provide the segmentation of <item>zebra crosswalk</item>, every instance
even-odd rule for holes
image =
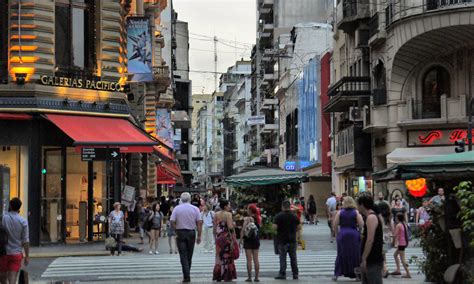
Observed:
[[[182,278],[179,256],[166,254],[160,255],[130,254],[119,257],[115,256],[93,257],[62,257],[54,260],[42,274],[42,280],[81,281],[128,280],[163,280],[167,279],[175,281]],[[299,275],[301,279],[316,277],[332,277],[336,255],[336,251],[298,251],[298,259]],[[200,279],[212,280],[212,273],[215,260],[214,255],[208,254],[196,253],[193,258],[193,263],[191,273],[193,280]],[[279,257],[270,252],[263,251],[260,255],[260,269],[262,278],[275,276],[279,269]],[[246,265],[245,256],[243,255],[235,262],[239,278],[246,278]],[[421,249],[409,248],[406,253],[408,259],[412,256],[422,257]],[[388,266],[391,271],[395,268],[393,257],[388,257]],[[290,265],[288,260],[288,274],[291,275]]]

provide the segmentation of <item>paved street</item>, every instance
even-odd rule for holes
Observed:
[[[54,260],[42,271],[37,271],[38,276],[35,280],[46,283],[51,281],[92,282],[106,282],[115,283],[119,281],[129,283],[133,280],[137,280],[141,283],[167,283],[180,281],[182,277],[179,256],[166,253],[168,249],[167,242],[162,242],[160,255],[149,255],[145,252],[141,253],[127,253],[121,257],[101,256],[61,257]],[[308,245],[307,250],[298,250],[298,260],[300,272],[300,282],[323,283],[330,283],[336,255],[335,250],[335,244],[330,243],[328,239],[328,227],[323,225],[315,226],[305,225],[304,230]],[[210,282],[215,257],[211,254],[202,253],[198,246],[193,260],[192,275],[193,282],[205,283]],[[272,253],[272,241],[264,240],[262,246],[260,259],[261,263],[261,279],[263,283],[276,282],[273,278],[279,270],[278,257]],[[414,279],[407,281],[399,279],[390,279],[385,283],[422,283],[423,275],[417,275],[416,269],[412,267]],[[246,278],[245,258],[243,255],[237,262],[237,267],[239,282]],[[413,255],[421,257],[421,250],[417,248],[407,248],[408,259]],[[389,267],[392,271],[395,266],[393,258],[389,257]],[[355,281],[343,278],[339,282]]]

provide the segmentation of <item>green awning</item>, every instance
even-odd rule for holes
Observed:
[[[268,185],[283,184],[300,183],[307,179],[308,175],[302,172],[290,172],[282,170],[278,168],[265,168],[261,169],[250,171],[236,175],[231,176],[225,179],[225,182],[230,185],[239,186],[257,186]]]
[[[403,180],[412,179],[420,177],[438,179],[463,178],[474,178],[474,151],[470,151],[471,152],[456,153],[445,155],[435,156],[414,161],[400,164],[388,169],[377,172],[373,174],[373,179],[378,182],[394,180]]]

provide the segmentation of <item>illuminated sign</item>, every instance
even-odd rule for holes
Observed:
[[[296,162],[286,161],[284,165],[285,172],[286,171],[296,171]]]
[[[106,81],[90,79],[85,78],[65,77],[59,77],[46,75],[42,75],[38,81],[43,85],[62,87],[78,88],[95,90],[102,91],[120,92],[122,88],[119,83],[115,82]]]
[[[467,130],[463,129],[444,129],[440,130],[408,131],[408,147],[425,146],[447,146],[453,145],[455,141],[460,140],[464,140],[467,144]],[[473,132],[474,135],[474,129]]]
[[[419,178],[417,179],[412,180],[408,180],[404,183],[407,187],[410,194],[415,197],[421,197],[425,195],[427,190],[426,178]]]

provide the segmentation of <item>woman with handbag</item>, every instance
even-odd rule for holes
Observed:
[[[119,209],[121,209],[121,203],[119,202],[115,202],[113,206],[114,206],[114,210],[109,214],[108,222],[109,220],[109,233],[111,237],[115,240],[116,246],[112,246],[111,249],[111,253],[112,257],[115,253],[115,250],[119,251],[117,252],[119,257],[122,251],[122,245],[121,240],[124,233],[124,225],[125,225],[123,212]]]
[[[220,205],[221,211],[215,214],[213,230],[214,232],[216,243],[216,261],[213,273],[213,281],[223,281],[230,282],[237,278],[236,268],[234,262],[239,256],[239,246],[236,238],[233,219],[232,218],[231,208],[229,202],[226,200],[221,200]]]

